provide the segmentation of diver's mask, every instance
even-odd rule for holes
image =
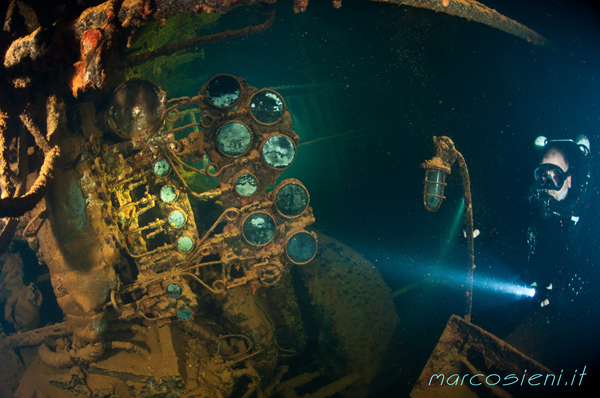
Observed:
[[[566,180],[570,175],[569,171],[565,172],[557,165],[549,163],[544,163],[537,167],[534,172],[534,176],[535,180],[539,183],[541,187],[550,190],[554,190],[558,191],[562,188]]]

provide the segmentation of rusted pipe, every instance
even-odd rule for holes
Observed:
[[[484,24],[521,38],[536,45],[545,46],[549,45],[550,41],[538,33],[514,20],[505,16],[490,8],[474,0],[370,0],[377,2],[382,2],[428,9],[438,12],[442,12],[454,16],[456,16]]]
[[[465,319],[467,322],[471,322],[472,306],[473,284],[474,270],[476,267],[474,261],[474,246],[473,223],[473,210],[469,175],[465,160],[463,156],[460,152],[456,151],[463,188],[465,201],[465,225],[467,237],[469,266],[467,274],[467,289],[465,293],[467,301],[466,300]]]
[[[273,9],[267,5],[263,5],[263,9],[266,19],[262,24],[251,26],[236,30],[228,30],[215,34],[197,37],[181,42],[167,45],[155,50],[132,57],[127,61],[118,65],[115,69],[122,70],[148,61],[158,57],[170,55],[178,51],[184,50],[204,45],[247,36],[263,32],[272,26],[275,19],[275,13]]]
[[[25,195],[17,197],[7,198],[0,198],[0,217],[19,217],[33,209],[44,196],[49,184],[53,178],[53,172],[60,155],[60,150],[57,145],[50,150],[46,156],[38,177],[33,185]]]
[[[66,337],[72,334],[72,328],[70,324],[66,322],[59,323],[25,332],[19,332],[9,336],[3,341],[9,348],[17,348],[31,346],[36,346],[41,344],[48,339],[54,339]]]
[[[86,365],[98,361],[102,356],[106,350],[106,346],[104,342],[97,342],[99,343],[89,344],[82,348],[75,350],[57,352],[52,350],[49,346],[44,343],[38,348],[38,353],[41,360],[48,365],[57,368],[70,368],[76,365]]]

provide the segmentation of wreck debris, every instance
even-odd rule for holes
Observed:
[[[312,262],[314,266],[296,268],[306,286],[314,309],[319,315],[319,339],[326,343],[321,348],[322,356],[326,358],[348,358],[345,369],[334,371],[334,380],[356,373],[360,375],[360,380],[352,385],[352,389],[358,396],[366,396],[370,384],[377,374],[380,360],[384,354],[395,329],[399,322],[390,293],[374,295],[374,291],[390,291],[379,273],[359,254],[349,247],[319,232],[318,237],[320,245],[319,255]],[[360,307],[369,309],[357,311],[352,310]],[[351,295],[345,296],[344,292],[350,291]]]
[[[5,54],[3,63],[5,68],[10,68],[14,67],[27,59],[35,62],[42,59],[45,54],[45,42],[43,41],[44,31],[41,26],[27,36],[14,40]]]
[[[259,3],[273,3],[277,0],[204,0],[200,2],[191,0],[150,1],[144,0],[125,0],[119,10],[118,17],[123,27],[140,26],[150,20],[164,20],[183,13],[215,13],[224,14],[234,7]]]
[[[58,135],[66,129],[65,124],[66,120],[66,106],[63,99],[59,97],[55,94],[51,94],[46,101],[47,114],[46,121],[46,127],[47,133],[45,138],[47,142],[51,142],[55,133]]]
[[[104,353],[106,349],[106,344],[103,342],[99,342],[90,344],[78,349],[71,349],[67,344],[59,351],[54,351],[45,343],[41,344],[38,350],[38,354],[41,360],[48,365],[57,368],[69,368],[81,365],[86,365],[98,361]]]
[[[3,152],[0,152],[0,179],[1,177],[0,186],[1,191],[0,193],[0,197],[3,198],[9,197],[14,189],[14,185],[10,178],[10,173],[11,173],[9,160],[8,147],[8,133],[6,123],[7,115],[0,112],[0,150]]]
[[[7,219],[0,232],[0,253],[3,253],[7,249],[13,238],[16,232],[18,223],[18,219],[12,218]]]
[[[90,8],[83,12],[77,21],[73,24],[72,29],[77,40],[79,40],[80,51],[79,60],[73,65],[74,73],[70,83],[73,96],[77,97],[80,91],[85,91],[90,88],[103,88],[105,78],[104,67],[106,60],[102,58],[109,54],[116,43],[117,31],[117,27],[113,22],[116,15],[115,7],[118,2],[115,0],[110,0],[95,7]]]
[[[6,253],[0,256],[0,261],[3,265],[0,274],[0,303],[4,303],[4,320],[16,331],[31,329],[39,327],[40,315],[39,311],[42,301],[42,297],[37,287],[34,283],[27,283],[24,270],[22,258],[18,253]]]
[[[48,340],[54,340],[70,336],[72,333],[72,329],[70,323],[63,322],[32,330],[24,331],[20,331],[5,338],[4,340],[4,344],[11,348],[18,348],[30,346],[37,346]]]
[[[90,88],[102,88],[105,77],[101,62],[101,52],[105,44],[104,43],[102,31],[97,29],[93,29],[85,31],[81,39],[81,60],[74,64],[75,72],[73,79],[71,81],[71,88],[74,98],[78,96],[79,91],[84,91]]]
[[[478,382],[483,378],[491,375],[493,380],[511,375],[520,379],[527,373],[553,375],[552,371],[535,361],[527,357],[505,342],[475,325],[453,314],[447,324],[440,338],[410,394],[412,398],[439,396],[469,396],[475,394],[479,396],[490,396],[502,397],[530,395],[534,396],[547,395],[548,391],[543,391],[543,386],[509,383],[502,383],[503,388],[492,383]],[[455,377],[460,375],[464,379],[464,374],[474,378],[478,377],[477,381],[452,384],[444,377]]]
[[[91,88],[102,88],[104,84],[107,59],[115,45],[119,31],[144,24],[154,20],[164,20],[175,15],[187,12],[208,12],[225,13],[234,6],[257,3],[270,4],[275,0],[215,1],[205,1],[200,4],[190,0],[163,1],[129,0],[122,2],[111,0],[86,10],[68,27],[67,31],[54,31],[40,27],[31,31],[36,25],[33,17],[29,18],[28,27],[31,34],[13,41],[4,57],[4,66],[9,69],[15,69],[29,59],[33,62],[33,70],[45,70],[62,67],[70,63],[74,69],[70,83],[73,96],[77,97],[79,93]],[[546,45],[549,41],[530,29],[472,0],[417,0],[371,0],[425,8],[458,16],[486,24],[525,39],[537,45]],[[199,37],[186,42],[167,46],[154,52],[143,54],[129,61],[133,64],[140,63],[160,55],[165,55],[187,48],[264,31],[272,24],[274,17],[272,11],[265,11],[267,19],[263,24],[235,31],[228,31],[204,37]],[[21,76],[13,77],[12,85],[16,87],[30,86],[31,82]],[[304,0],[294,0],[294,12],[304,12],[309,2]],[[31,7],[21,8],[21,2],[17,2],[23,14],[36,16]],[[78,55],[70,54],[65,48],[70,49],[74,47],[73,39],[77,41]],[[8,26],[15,7],[13,1],[5,21]],[[333,6],[337,8],[341,7],[341,1],[334,1]],[[128,65],[126,60],[120,67]]]
[[[17,7],[20,15],[24,20],[27,29],[30,34],[41,26],[40,25],[37,16],[31,6],[22,1],[11,0],[7,12],[5,19],[3,30],[7,32],[11,32],[14,30],[10,27],[13,23],[14,19],[13,19],[17,11]]]
[[[293,9],[295,13],[305,12],[308,5],[309,0],[294,0]]]
[[[266,18],[264,23],[236,30],[229,30],[210,35],[197,37],[192,38],[183,42],[166,45],[158,49],[135,56],[129,57],[126,61],[115,67],[117,69],[123,69],[143,63],[160,56],[166,56],[179,51],[217,42],[243,37],[263,32],[271,27],[275,19],[275,13],[273,9],[263,6],[263,10]]]
[[[20,357],[9,347],[5,343],[4,339],[0,337],[0,352],[2,356],[2,360],[0,362],[0,396],[7,397],[13,397],[15,391],[18,387],[20,378],[25,370],[25,367]],[[0,328],[0,333],[4,332]]]
[[[33,209],[44,196],[49,183],[53,177],[53,172],[60,156],[60,149],[57,145],[51,148],[45,138],[44,138],[27,113],[22,113],[21,118],[23,123],[34,137],[38,146],[42,149],[45,155],[44,162],[37,178],[26,194],[16,197],[8,197],[0,198],[0,217],[18,217]],[[1,146],[4,153],[6,144],[7,143],[0,141]]]
[[[26,194],[20,197],[4,201],[0,198],[0,204],[3,209],[2,216],[7,217],[17,217],[32,209],[44,195],[48,185],[52,179],[53,175],[53,170],[60,155],[60,148],[55,145],[48,153],[45,159],[38,178]],[[12,214],[13,208],[15,212]]]
[[[486,6],[474,0],[370,0],[372,1],[389,3],[429,9],[438,12],[442,12],[447,14],[464,18],[487,25],[518,37],[539,46],[546,46],[550,44],[550,41],[536,32],[514,20],[509,18]]]
[[[358,373],[353,373],[340,378],[340,379],[320,388],[315,392],[311,394],[311,397],[318,398],[326,398],[342,392],[362,378]]]
[[[110,341],[110,349],[117,350],[123,350],[128,352],[137,354],[141,356],[146,359],[150,358],[151,354],[148,350],[136,345],[131,342],[115,341]]]
[[[27,174],[26,165],[26,140],[21,132],[19,136],[18,141],[18,168],[16,177],[18,180],[15,188],[11,176],[13,174],[9,164],[8,151],[8,144],[9,132],[6,123],[7,118],[5,113],[0,111],[0,167],[2,171],[2,178],[0,181],[2,192],[0,196],[0,201],[6,201],[9,203],[14,203],[12,199],[18,197],[24,193],[26,188],[25,179]],[[19,219],[15,218],[8,218],[2,228],[0,235],[0,254],[4,253],[8,247],[17,229]]]
[[[371,1],[388,3],[428,9],[438,12],[442,12],[454,16],[460,17],[487,25],[526,40],[528,42],[541,46],[546,46],[550,44],[550,41],[538,33],[514,20],[505,16],[490,8],[474,0],[368,0]],[[308,0],[294,0],[293,8],[295,13],[305,12],[308,5]],[[342,0],[332,0],[332,7],[337,8],[342,8]]]
[[[45,156],[52,150],[49,145],[45,138],[41,133],[39,129],[32,120],[30,115],[27,111],[19,115],[22,122],[35,139],[36,143],[42,150]]]

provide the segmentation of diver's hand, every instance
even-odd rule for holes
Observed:
[[[567,287],[550,284],[549,286],[542,288],[538,295],[536,291],[536,298],[543,312],[546,316],[546,322],[550,323],[552,319],[553,319],[557,316],[568,313],[574,300],[574,298]]]

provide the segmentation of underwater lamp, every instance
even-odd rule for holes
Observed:
[[[446,175],[442,170],[428,169],[426,171],[424,183],[424,204],[427,210],[431,212],[434,212],[438,210],[444,198],[444,191]]]
[[[451,173],[451,167],[456,159],[456,151],[451,140],[446,137],[434,137],[435,156],[421,164],[421,167],[425,169],[424,187],[423,194],[424,204],[426,209],[431,212],[437,211],[445,198],[444,193],[444,189],[446,185],[446,176]]]

